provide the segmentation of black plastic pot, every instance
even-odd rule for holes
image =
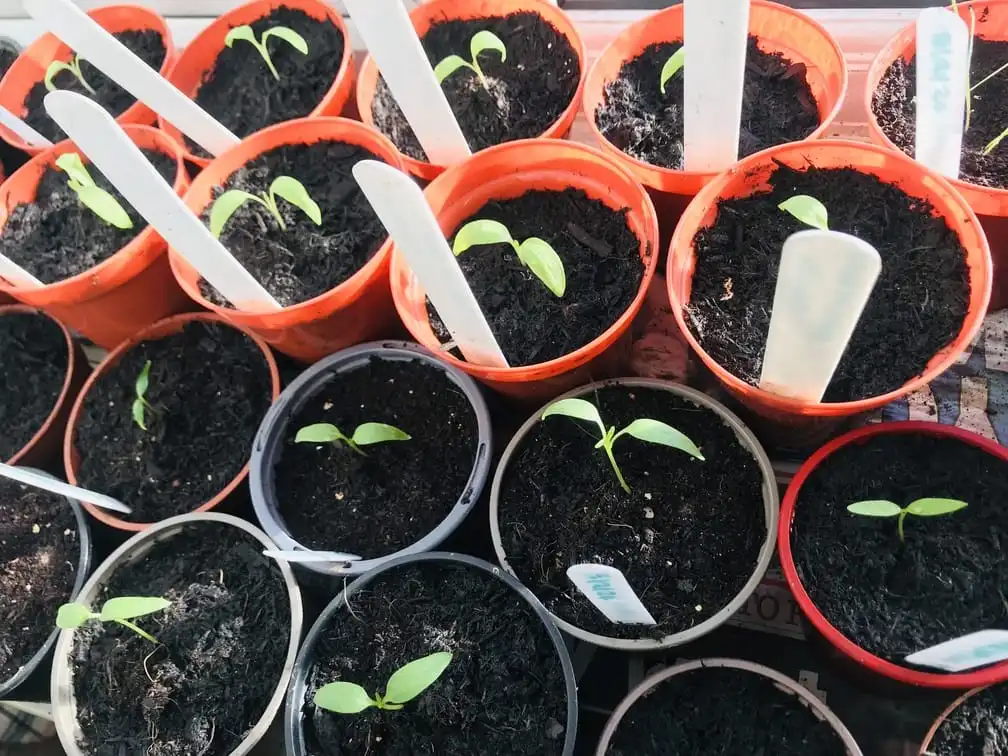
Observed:
[[[368,343],[340,351],[320,361],[304,372],[284,390],[263,419],[253,445],[249,479],[251,496],[256,516],[262,528],[281,550],[306,550],[291,535],[281,516],[275,486],[275,465],[280,455],[288,423],[333,377],[362,367],[373,357],[394,361],[421,361],[442,371],[466,396],[477,418],[478,445],[472,470],[466,486],[453,507],[439,525],[417,542],[392,554],[376,558],[364,558],[357,562],[301,564],[294,565],[295,571],[311,587],[328,586],[331,594],[343,589],[343,578],[365,574],[395,558],[426,552],[436,548],[458,528],[478,500],[490,473],[492,450],[491,418],[486,403],[475,381],[464,373],[442,362],[425,349],[414,343],[397,341],[381,341]]]
[[[573,756],[576,741],[578,712],[577,687],[573,666],[562,636],[548,613],[533,594],[513,577],[494,565],[467,555],[443,552],[429,552],[389,558],[379,567],[356,580],[330,602],[314,624],[302,644],[288,689],[284,721],[286,756],[307,756],[308,752],[304,737],[302,712],[307,690],[307,679],[315,646],[321,634],[354,594],[364,588],[378,576],[401,567],[427,562],[455,562],[486,572],[504,583],[526,601],[541,621],[559,656],[564,675],[567,694],[567,720],[565,726],[565,738],[562,756]]]

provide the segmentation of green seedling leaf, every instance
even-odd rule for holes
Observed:
[[[331,424],[321,423],[302,427],[297,433],[295,437],[295,443],[332,443],[346,439],[338,428]]]
[[[285,41],[302,54],[307,55],[309,46],[302,36],[290,28],[281,26],[273,27],[263,32],[260,38],[256,39],[255,33],[250,26],[246,25],[232,28],[225,37],[225,43],[230,49],[234,42],[239,40],[248,42],[257,50],[275,79],[279,80],[280,76],[273,62],[266,44],[268,37],[274,36]]]
[[[215,201],[210,211],[209,220],[209,229],[215,238],[219,238],[224,227],[237,210],[248,201],[254,201],[265,205],[262,199],[250,193],[239,190],[230,190],[221,194]]]
[[[457,256],[473,246],[478,246],[507,243],[515,246],[515,242],[506,226],[496,221],[490,220],[478,220],[468,223],[459,230],[455,237],[453,245],[453,253]]]
[[[504,43],[501,39],[491,32],[487,30],[483,30],[476,33],[472,38],[470,44],[471,57],[474,64],[478,65],[478,58],[481,53],[487,51],[495,51],[499,53],[503,63],[507,58],[507,51]]]
[[[146,423],[145,414],[146,404],[142,398],[136,398],[132,404],[132,417],[134,422],[145,432],[148,430]]]
[[[57,167],[68,175],[69,179],[82,186],[94,185],[94,182],[86,168],[79,153],[75,152],[69,152],[63,154],[56,158],[55,163]]]
[[[384,700],[386,704],[403,704],[413,699],[425,690],[439,678],[452,661],[453,654],[446,652],[438,652],[413,661],[405,665],[395,672],[389,679],[385,691]]]
[[[78,199],[96,215],[107,223],[120,229],[129,229],[133,227],[133,222],[126,211],[113,195],[101,188],[93,185],[73,187],[77,193]]]
[[[145,364],[136,381],[135,386],[136,394],[138,398],[142,398],[145,396],[149,386],[149,376],[152,363],[149,359]]]
[[[549,244],[541,239],[533,237],[527,239],[518,246],[517,253],[519,258],[550,290],[556,297],[563,297],[566,287],[566,280],[565,271],[561,258]]]
[[[595,423],[600,429],[604,436],[606,432],[606,428],[597,409],[591,402],[578,398],[567,398],[555,402],[547,407],[541,415],[541,421],[552,415],[562,415]]]
[[[171,605],[171,601],[158,597],[121,597],[110,599],[105,602],[98,617],[101,621],[117,621],[130,620],[151,614],[165,609]]]
[[[497,51],[501,56],[501,60],[505,61],[507,57],[506,48],[502,40],[490,31],[484,30],[475,34],[470,41],[471,60],[468,61],[457,55],[449,55],[435,66],[434,73],[439,83],[443,83],[447,77],[462,68],[468,68],[476,74],[484,88],[488,88],[488,83],[479,64],[479,54],[488,51]]]
[[[1007,128],[988,143],[984,148],[982,152],[983,155],[988,155],[993,152],[1008,135],[1008,128]]]
[[[45,86],[48,91],[56,91],[57,88],[52,80],[62,71],[69,71],[76,75],[74,68],[71,64],[61,61],[53,61],[47,68],[45,73],[44,82]]]
[[[264,46],[269,37],[274,36],[285,41],[292,47],[303,55],[307,55],[309,51],[308,43],[302,35],[290,28],[282,26],[277,26],[265,31],[262,36],[262,42]]]
[[[796,195],[777,205],[779,209],[790,214],[800,221],[810,226],[823,230],[828,230],[828,212],[825,206],[817,199],[808,195]]]
[[[363,423],[356,428],[351,439],[353,443],[359,446],[363,446],[392,441],[401,441],[410,440],[411,436],[394,426],[382,423]]]
[[[902,508],[893,502],[885,500],[866,500],[853,503],[847,506],[847,510],[853,514],[865,516],[886,518],[898,516],[903,512]]]
[[[255,34],[251,26],[243,25],[230,29],[225,38],[224,42],[227,47],[231,48],[235,41],[244,40],[254,45],[258,44]]]
[[[322,220],[320,207],[310,196],[301,182],[289,176],[279,176],[270,184],[269,193],[275,208],[275,196],[279,196],[300,209],[317,225],[321,225]]]
[[[434,71],[435,77],[440,85],[446,78],[461,68],[466,67],[472,69],[471,64],[461,57],[457,55],[450,55],[441,61],[435,66]]]
[[[685,56],[685,47],[683,46],[673,53],[665,63],[660,74],[660,90],[663,95],[666,93],[666,87],[667,83],[679,70],[683,68]]]
[[[687,436],[676,429],[660,421],[645,418],[635,420],[614,436],[614,441],[625,434],[646,442],[658,444],[678,449],[702,461],[705,459],[699,449]]]
[[[906,508],[909,513],[918,516],[938,516],[953,513],[969,506],[966,501],[943,498],[922,498],[914,501]]]
[[[316,706],[326,710],[341,714],[355,714],[378,704],[372,699],[362,687],[353,683],[338,681],[326,685],[316,690],[313,700]]]
[[[98,617],[88,607],[78,603],[66,603],[59,607],[56,622],[58,627],[65,630],[77,628],[90,619]]]

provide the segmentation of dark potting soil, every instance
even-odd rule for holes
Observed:
[[[287,423],[282,455],[275,465],[275,493],[281,506],[281,514],[293,538],[310,549],[344,551],[373,559],[408,547],[433,530],[463,496],[473,496],[466,488],[476,457],[478,438],[476,417],[465,394],[437,368],[419,360],[405,361],[371,359],[365,366],[336,375]],[[332,423],[349,437],[360,423],[377,422],[390,424],[411,435],[411,439],[366,446],[365,457],[344,445],[293,443],[299,428],[317,423]]]
[[[1008,539],[1008,465],[980,450],[956,440],[906,434],[880,436],[835,452],[807,480],[800,491],[792,526],[792,545],[797,571],[814,604],[837,630],[864,650],[905,667],[907,655],[945,641],[984,629],[1008,629],[1008,608],[1003,589],[1008,583],[1008,566],[1004,546]],[[904,523],[905,542],[900,542],[895,519],[856,516],[845,510],[850,503],[883,498],[904,506],[921,497],[945,497],[967,501],[967,508],[946,516],[925,518],[908,516]]]
[[[84,79],[95,91],[94,95],[86,89],[72,72],[63,70],[52,79],[56,89],[72,91],[86,96],[100,104],[112,115],[118,117],[136,102],[136,98],[102,73],[87,60],[82,58],[79,65]],[[164,41],[158,30],[141,30],[115,32],[111,35],[156,71],[160,70],[165,58],[166,50]],[[26,110],[24,120],[38,132],[55,143],[66,138],[65,134],[47,113],[44,107],[44,99],[49,91],[41,78],[29,91],[24,103]]]
[[[626,221],[627,209],[613,210],[602,202],[588,197],[582,190],[570,188],[559,192],[532,190],[514,199],[493,200],[458,225],[456,232],[472,220],[487,219],[503,223],[518,242],[535,236],[549,243],[563,261],[566,278],[565,296],[558,298],[521,262],[511,244],[475,245],[458,256],[459,264],[509,364],[516,367],[544,362],[566,355],[593,341],[618,320],[634,301],[646,267],[640,256],[640,242]],[[434,331],[443,343],[451,338],[429,300],[426,308]]]
[[[70,600],[79,564],[80,542],[76,519],[67,501],[61,497],[4,479],[0,481],[0,683],[9,680],[43,645],[53,631],[57,607]]]
[[[403,566],[380,576],[350,598],[351,611],[338,613],[315,645],[302,714],[309,756],[415,756],[424,752],[448,756],[545,756],[562,753],[566,726],[566,691],[562,667],[542,621],[528,604],[502,582],[475,568],[447,563]],[[313,706],[314,690],[337,679],[357,683],[371,693],[383,691],[391,674],[410,661],[441,651],[452,652],[453,660],[441,677],[401,711],[385,712],[372,708],[353,716],[334,714]]]
[[[75,192],[68,187],[68,175],[55,167],[45,167],[34,201],[14,206],[0,232],[0,253],[11,259],[44,283],[54,283],[87,271],[115,254],[147,227],[147,222],[114,188],[95,166],[89,164],[85,167],[97,185],[113,195],[129,216],[134,226],[128,229],[120,229],[106,222],[81,202]],[[175,158],[154,150],[141,150],[165,181],[174,184],[178,167]]]
[[[761,472],[755,459],[716,413],[665,391],[635,387],[608,387],[584,398],[596,404],[605,423],[620,429],[639,417],[660,420],[685,433],[701,450],[707,461],[698,461],[680,451],[623,436],[613,451],[632,494],[623,491],[604,452],[593,448],[600,435],[597,427],[566,417],[551,417],[533,427],[511,459],[502,484],[498,518],[504,551],[515,572],[553,614],[586,631],[619,638],[662,637],[691,628],[720,611],[738,594],[753,573],[766,535]],[[565,571],[578,563],[601,563],[621,569],[657,623],[653,626],[611,624],[570,582]]]
[[[0,462],[9,460],[27,444],[42,427],[55,406],[66,379],[69,358],[65,334],[49,317],[32,314],[8,314],[0,317],[0,391]]]
[[[489,30],[503,42],[507,51],[507,59],[502,61],[499,53],[489,50],[480,54],[478,60],[488,84],[484,87],[476,73],[467,68],[460,68],[442,81],[442,88],[470,148],[474,151],[509,141],[540,136],[560,117],[576,93],[581,74],[577,53],[565,36],[537,13],[524,12],[469,20],[451,20],[434,23],[420,41],[432,66],[453,54],[471,61],[470,40],[478,31]],[[390,138],[401,152],[417,160],[427,161],[427,157],[383,78],[379,75],[372,105],[372,118],[377,128]]]
[[[72,670],[82,751],[89,756],[122,756],[129,753],[150,756],[223,756],[232,752],[261,717],[280,680],[290,639],[290,603],[283,578],[275,563],[262,555],[263,544],[233,527],[215,523],[200,523],[153,547],[141,560],[118,568],[92,604],[92,608],[119,596],[158,596],[173,602],[166,610],[138,619],[135,623],[159,641],[158,646],[116,623],[88,622],[75,633]]]
[[[20,54],[17,49],[5,43],[0,43],[0,79],[6,73]]]
[[[190,512],[211,499],[235,478],[248,461],[255,432],[272,400],[271,376],[266,360],[256,344],[239,330],[219,324],[194,322],[186,325],[180,333],[136,345],[87,393],[77,427],[75,445],[82,458],[77,475],[81,485],[115,497],[132,507],[133,515],[117,515],[135,522],[155,522],[171,516]],[[146,413],[148,432],[141,429],[133,420],[131,409],[136,396],[135,383],[148,360],[151,364],[146,399],[155,409]]]
[[[782,245],[792,233],[810,228],[777,206],[794,195],[805,194],[818,198],[828,208],[830,229],[852,234],[873,245],[881,255],[882,271],[824,398],[827,403],[857,400],[894,391],[921,373],[932,358],[958,335],[967,311],[970,289],[964,249],[955,234],[926,201],[911,197],[898,188],[850,168],[795,170],[781,164],[769,179],[771,188],[744,198],[719,201],[714,225],[700,230],[695,238],[696,264],[688,310],[690,328],[706,352],[729,372],[750,384],[758,385],[773,304]]]
[[[300,181],[321,210],[322,224],[318,227],[299,208],[279,198],[278,205],[286,226],[284,231],[271,212],[257,202],[247,201],[229,220],[221,235],[221,241],[282,306],[290,306],[318,296],[346,281],[378,251],[387,238],[387,233],[351,173],[353,166],[361,160],[381,160],[368,150],[346,143],[327,140],[307,144],[285,145],[264,153],[232,175],[215,196],[225,190],[238,189],[260,196],[266,195],[273,180],[280,176],[290,176]],[[201,280],[201,292],[211,301],[221,306],[231,305],[206,282]]]
[[[307,116],[317,107],[334,83],[342,61],[345,41],[341,32],[329,19],[318,21],[300,10],[282,5],[250,25],[258,40],[265,30],[280,26],[292,29],[303,37],[309,48],[306,56],[284,41],[273,35],[267,41],[267,49],[280,78],[275,78],[262,57],[248,41],[237,40],[231,48],[224,47],[192,99],[240,138],[283,121]],[[206,152],[186,136],[186,146],[194,154],[206,156]]]
[[[722,668],[701,668],[668,679],[649,695],[638,700],[620,722],[606,756],[664,756],[669,753],[696,756],[739,756],[743,754],[783,756],[845,756],[848,750],[829,724],[818,719],[798,698],[779,689],[773,681],[752,672]]]
[[[987,756],[1008,753],[1008,684],[1003,683],[989,688],[969,698],[954,710],[937,730],[927,753],[936,756]]]
[[[1008,142],[1004,142],[988,155],[982,154],[985,147],[1002,132],[1006,125],[1004,104],[1008,96],[1008,73],[1002,73],[978,87],[971,97],[971,115],[969,128],[963,134],[959,177],[965,181],[987,187],[1008,188]],[[913,156],[915,152],[916,84],[916,58],[912,57],[909,62],[899,59],[892,64],[883,76],[872,97],[872,109],[879,126],[889,139],[907,154]],[[988,40],[974,37],[970,79],[975,84],[1008,62],[1008,42]]]
[[[596,125],[609,142],[630,156],[647,163],[677,170],[683,170],[684,117],[682,104],[684,82],[682,69],[667,82],[665,94],[660,91],[660,73],[666,61],[683,45],[680,41],[650,45],[638,57],[624,63],[617,77],[605,87],[604,101],[595,112]],[[779,53],[768,53],[760,50],[756,37],[749,36],[748,42],[738,154],[743,157],[775,145],[805,139],[821,124],[816,102],[807,81],[806,64],[792,62]]]

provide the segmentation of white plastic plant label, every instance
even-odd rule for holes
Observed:
[[[935,668],[950,672],[958,672],[991,664],[1008,659],[1008,630],[983,630],[947,641],[907,656],[906,661],[913,664]]]
[[[916,25],[917,49],[915,159],[930,169],[950,178],[958,178],[959,172],[967,92],[969,85],[969,30],[966,23],[955,13],[943,8],[929,8],[921,12]]]
[[[587,563],[574,565],[568,568],[567,575],[574,584],[606,617],[610,621],[617,624],[633,624],[656,625],[656,622],[638,597],[621,571],[611,566]]]

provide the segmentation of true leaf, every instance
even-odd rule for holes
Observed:
[[[847,506],[847,510],[853,514],[876,517],[892,517],[900,515],[903,510],[896,503],[885,500],[866,500],[853,503]]]
[[[355,430],[352,437],[352,441],[359,446],[370,445],[390,441],[399,441],[410,440],[411,436],[396,427],[387,424],[370,422],[359,425]]]
[[[921,498],[912,502],[907,508],[910,513],[916,516],[936,516],[948,514],[962,509],[968,506],[967,502],[959,500],[944,498]]]
[[[261,199],[252,194],[239,190],[230,190],[221,194],[215,201],[210,211],[209,220],[209,230],[218,239],[227,222],[244,203],[250,200],[262,203]]]
[[[52,80],[62,71],[71,71],[76,77],[76,72],[72,64],[61,61],[53,61],[47,68],[45,73],[44,82],[45,86],[48,91],[55,91],[57,88]]]
[[[443,82],[450,75],[461,68],[465,67],[472,68],[471,64],[461,57],[457,55],[450,55],[441,61],[435,66],[434,71],[435,76],[439,84]]]
[[[107,600],[102,608],[99,619],[103,621],[129,620],[161,611],[170,606],[171,602],[163,598],[157,597],[120,597]]]
[[[517,253],[522,262],[559,298],[565,294],[566,284],[565,270],[561,258],[549,244],[541,239],[533,237],[527,239],[519,245]]]
[[[823,230],[828,230],[828,212],[825,206],[817,199],[808,195],[794,195],[778,205],[779,209],[790,214],[800,221],[810,226]]]
[[[476,33],[471,39],[470,48],[473,63],[476,64],[480,53],[488,50],[494,50],[500,53],[502,62],[507,60],[507,52],[504,42],[498,37],[490,31],[484,30]]]
[[[400,704],[410,701],[421,693],[438,679],[452,661],[453,655],[448,652],[438,652],[428,656],[412,661],[399,669],[390,677],[386,686],[384,699],[387,703]]]
[[[94,183],[82,160],[78,152],[67,152],[56,158],[55,165],[67,174],[70,180],[82,186],[94,185]]]
[[[297,32],[287,27],[281,26],[277,26],[269,29],[262,34],[262,44],[265,46],[267,39],[271,36],[275,36],[285,41],[303,55],[307,55],[309,48],[305,39]]]
[[[303,427],[299,429],[295,437],[295,443],[331,443],[345,439],[345,437],[337,427],[331,424],[324,423],[320,423]]]
[[[306,189],[298,180],[288,176],[279,176],[270,184],[269,194],[281,197],[303,211],[316,225],[320,225],[322,220],[320,207],[309,195]]]
[[[132,417],[134,421],[142,430],[146,431],[148,430],[145,418],[145,406],[143,401],[140,397],[134,400],[132,407]]]
[[[149,359],[145,364],[136,381],[135,385],[136,395],[141,398],[145,396],[149,385],[149,375],[152,363]]]
[[[251,27],[247,25],[231,28],[226,36],[224,41],[226,46],[230,48],[236,40],[242,40],[247,41],[255,45],[257,41],[255,34]]]
[[[87,607],[79,603],[67,603],[59,607],[56,622],[57,626],[62,629],[73,629],[78,627],[96,615]]]
[[[514,241],[508,229],[504,224],[491,220],[476,220],[465,225],[457,232],[453,244],[453,251],[456,256],[474,246],[487,245],[505,243],[514,245]]]
[[[96,185],[92,184],[83,186],[75,191],[81,202],[104,221],[120,229],[128,229],[133,227],[133,222],[126,211],[114,196]]]
[[[619,432],[614,439],[626,434],[643,441],[662,445],[678,449],[702,461],[705,459],[697,446],[686,435],[674,428],[660,421],[645,418],[635,420]]]
[[[660,74],[660,92],[664,95],[666,91],[666,83],[684,66],[685,50],[685,46],[681,46],[665,63]]]
[[[555,402],[547,407],[542,414],[541,421],[552,415],[562,415],[595,423],[601,430],[603,437],[606,432],[605,426],[597,409],[591,402],[578,398],[567,398]]]

